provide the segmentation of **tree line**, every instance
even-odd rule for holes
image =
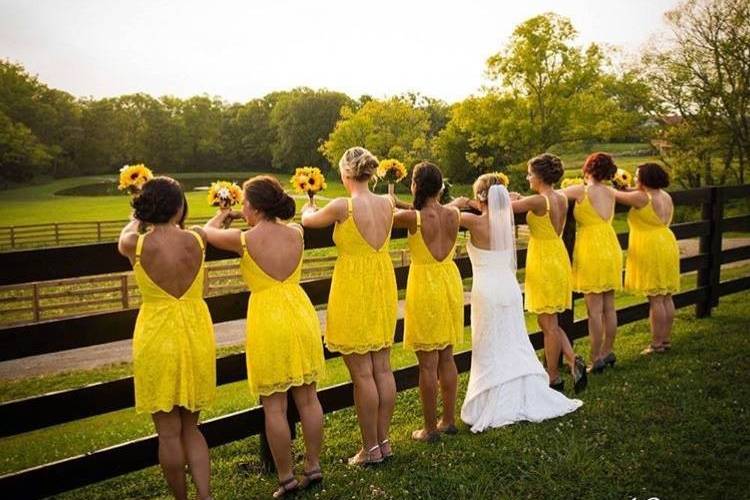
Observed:
[[[437,161],[453,181],[464,181],[490,170],[506,171],[539,152],[580,148],[599,142],[651,142],[685,186],[743,181],[750,152],[749,94],[750,66],[750,3],[745,0],[688,0],[665,15],[670,31],[632,65],[616,64],[613,50],[594,44],[584,47],[576,45],[577,32],[569,19],[552,13],[536,16],[518,25],[502,49],[487,59],[486,72],[491,84],[478,93],[452,105],[420,94],[406,94],[386,99],[354,98],[333,90],[301,88],[277,92],[241,104],[206,95],[182,99],[170,96],[154,97],[142,93],[102,99],[78,98],[44,84],[17,63],[0,59],[0,183],[24,182],[37,175],[66,176],[112,173],[125,163],[144,162],[156,170],[168,172],[226,170],[291,172],[296,166],[313,165],[328,171],[347,147],[362,144],[380,157],[396,158],[409,165],[426,158]]]

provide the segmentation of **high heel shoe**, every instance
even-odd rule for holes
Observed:
[[[576,356],[575,359],[573,371],[574,389],[574,393],[577,394],[581,392],[586,389],[587,385],[587,375],[586,366],[584,360],[581,356]]]
[[[601,359],[596,361],[588,368],[588,372],[591,373],[595,374],[599,374],[603,373],[607,365],[606,364],[603,359]]]
[[[550,383],[549,386],[552,389],[557,391],[561,393],[564,393],[564,380],[560,377],[558,376],[555,380]]]
[[[614,367],[615,364],[617,359],[614,353],[615,352],[611,352],[606,356],[604,357],[602,361],[609,367]]]

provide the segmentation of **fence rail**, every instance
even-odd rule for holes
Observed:
[[[750,258],[750,245],[721,251],[721,236],[724,231],[750,231],[750,215],[723,218],[723,204],[727,199],[750,196],[750,185],[723,188],[706,188],[674,194],[675,205],[702,205],[702,221],[672,225],[678,239],[700,237],[700,254],[680,259],[681,272],[698,271],[697,288],[674,295],[675,306],[679,308],[695,305],[697,317],[709,315],[720,296],[750,289],[750,276],[720,282],[721,265]],[[0,476],[0,488],[12,496],[37,497],[51,495],[157,464],[157,439],[152,435],[96,451]],[[4,435],[10,435],[133,406],[133,378],[127,378],[23,399],[0,404],[0,419]],[[4,360],[130,338],[136,311],[130,310],[54,321],[0,330],[0,354]],[[47,267],[56,277],[70,277],[85,272],[120,272],[124,260],[109,256],[116,251],[110,244],[77,247],[90,258],[82,267],[80,255],[71,261],[72,250],[62,248],[0,254],[0,266],[11,270],[10,277],[3,277],[8,284],[34,280],[39,274],[39,269],[16,269],[12,266],[20,262],[49,262]],[[201,429],[211,447],[263,433],[263,408],[255,407],[215,418],[201,423]],[[207,298],[213,319],[218,322],[244,317],[248,292]],[[326,413],[351,406],[353,402],[352,383],[346,383],[320,390],[319,397]],[[244,352],[217,359],[217,384],[224,384],[244,379]],[[326,302],[331,278],[322,278],[304,283],[303,287],[315,305]],[[559,321],[572,340],[586,336],[586,320],[574,321],[573,311],[565,311]],[[642,303],[617,310],[619,324],[624,324],[648,317],[648,304]],[[398,391],[417,386],[418,378],[417,366],[395,370]],[[330,230],[307,231],[306,248],[331,246]],[[575,222],[570,213],[563,235],[566,245],[571,250],[574,242]],[[470,368],[471,351],[455,354],[459,372],[466,372]],[[396,273],[398,288],[404,288],[409,267],[398,266]],[[471,267],[467,257],[459,257],[457,261],[463,277],[471,276]],[[535,348],[541,349],[543,338],[539,331],[529,335]],[[210,248],[209,260],[234,257]],[[525,264],[525,249],[518,252],[519,268]],[[398,322],[396,340],[402,340],[403,322]],[[620,234],[619,240],[626,248],[628,235]],[[298,419],[296,413],[290,410],[289,419],[295,423]],[[326,352],[326,358],[335,357],[335,353]],[[405,232],[399,231],[394,237],[403,237]]]

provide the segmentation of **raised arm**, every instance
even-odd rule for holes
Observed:
[[[230,251],[242,255],[243,253],[241,238],[242,231],[238,229],[225,229],[223,226],[227,219],[233,220],[241,217],[240,212],[232,212],[219,210],[216,215],[206,222],[202,229],[206,236],[207,241],[213,246],[220,249]]]
[[[568,200],[581,201],[584,195],[585,191],[585,186],[581,185],[575,185],[556,191],[559,193],[568,198]]]
[[[648,204],[648,197],[645,192],[638,190],[632,191],[614,190],[615,199],[617,203],[633,207],[641,208]]]
[[[307,228],[320,228],[327,227],[335,223],[345,220],[347,216],[347,201],[343,198],[337,198],[329,203],[320,210],[315,204],[306,203],[302,210],[302,216],[301,221],[303,226]]]
[[[546,204],[543,197],[539,195],[532,195],[518,198],[511,202],[512,208],[514,213],[525,213],[531,211],[533,212],[546,210]]]
[[[400,228],[408,228],[411,233],[416,232],[416,211],[412,210],[397,210],[394,215],[393,222],[393,227]]]
[[[130,260],[132,265],[135,258],[135,251],[139,234],[138,230],[140,222],[132,216],[131,219],[121,231],[118,241],[118,252],[122,255]]]

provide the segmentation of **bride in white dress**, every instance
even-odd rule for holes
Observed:
[[[473,270],[473,284],[471,294],[472,361],[468,388],[460,417],[476,433],[488,428],[505,426],[523,420],[537,422],[567,414],[576,410],[583,404],[580,400],[570,399],[549,387],[547,374],[537,357],[526,331],[521,291],[515,275],[516,268],[513,214],[507,190],[493,174],[484,174],[474,183],[474,193],[481,209],[481,216],[462,212],[461,225],[470,231],[471,237],[467,247]],[[464,206],[469,200],[463,199]]]

